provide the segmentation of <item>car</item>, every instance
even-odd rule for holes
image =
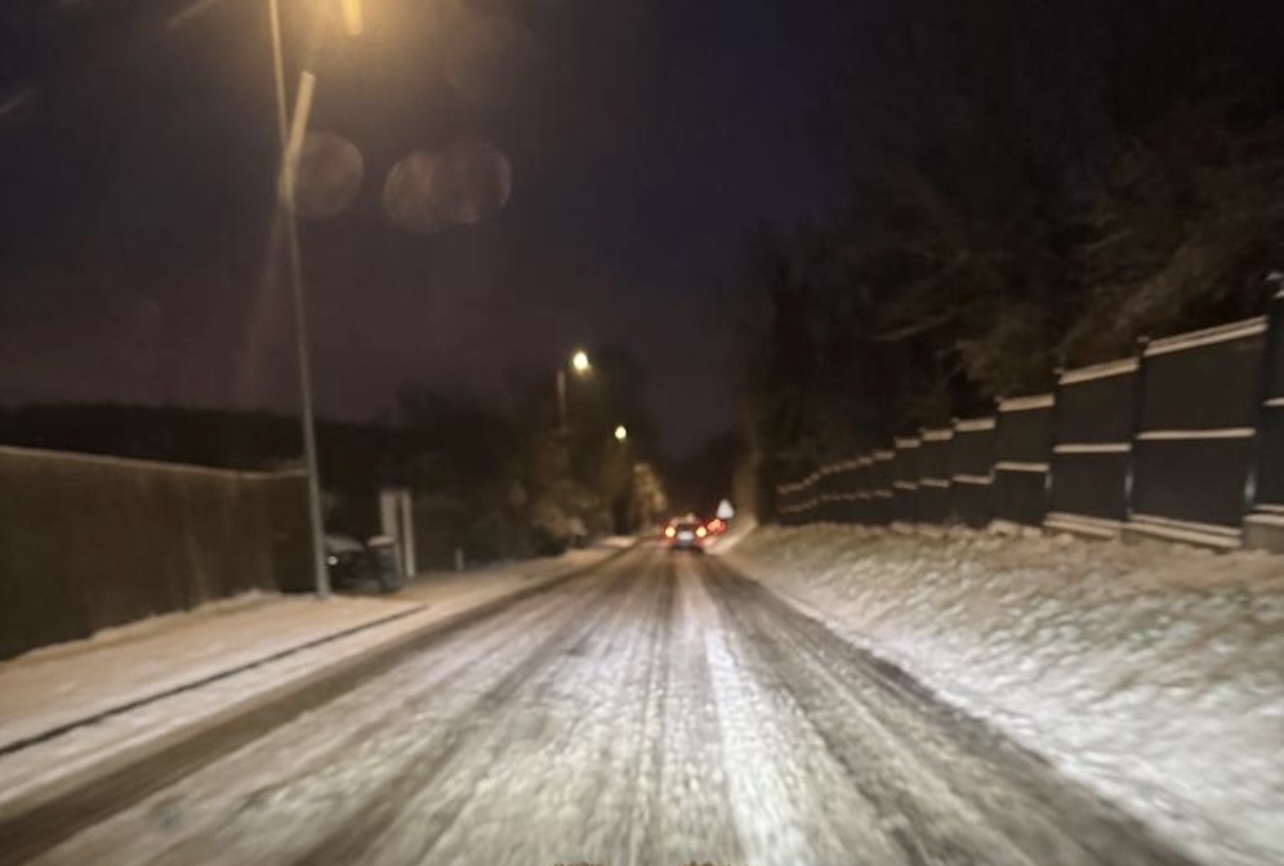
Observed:
[[[365,545],[352,536],[335,533],[327,533],[324,538],[324,543],[327,568],[332,586],[337,589],[355,587],[367,579],[371,572],[369,553]]]
[[[708,529],[703,522],[693,516],[672,519],[663,531],[664,540],[670,550],[686,550],[696,552],[703,552],[705,543],[710,534]]]

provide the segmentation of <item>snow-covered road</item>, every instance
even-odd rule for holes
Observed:
[[[35,862],[50,864],[431,864],[552,866],[557,863],[681,864],[693,861],[770,866],[862,864],[1030,864],[1180,864],[1188,862],[1134,821],[1063,778],[1038,758],[940,703],[901,672],[851,645],[716,560],[642,549],[445,635],[400,666],[180,780],[49,850]]]

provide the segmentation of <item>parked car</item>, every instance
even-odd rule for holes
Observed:
[[[371,563],[368,550],[360,541],[349,535],[326,533],[324,540],[326,563],[332,588],[351,588],[359,585],[371,575]]]

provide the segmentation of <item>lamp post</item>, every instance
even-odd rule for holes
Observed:
[[[568,382],[566,364],[559,366],[557,377],[558,427],[560,432],[566,432],[568,425]],[[574,352],[570,360],[570,367],[578,376],[583,376],[591,372],[592,366],[587,353],[582,349]]]
[[[624,424],[618,424],[613,431],[613,436],[618,445],[618,454],[611,460],[618,460],[621,470],[624,474],[624,488],[622,494],[624,499],[623,510],[617,505],[612,506],[612,517],[616,534],[626,530],[632,525],[633,507],[633,478],[634,472],[628,439],[628,431]]]
[[[323,526],[315,428],[310,355],[301,254],[297,223],[293,208],[298,162],[308,123],[316,81],[315,76],[307,70],[302,71],[292,118],[287,109],[279,0],[267,0],[271,38],[275,100],[281,161],[277,193],[278,224],[285,231],[286,256],[292,295],[301,399],[300,412],[307,485],[313,576],[317,597],[326,598],[330,593],[329,578],[325,559]],[[344,19],[349,33],[355,35],[362,30],[361,0],[343,0]]]

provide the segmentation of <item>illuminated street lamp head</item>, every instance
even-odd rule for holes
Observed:
[[[588,356],[586,352],[582,350],[578,350],[573,355],[571,361],[572,367],[577,373],[582,374],[587,373],[591,368],[591,364]]]
[[[615,439],[620,442],[626,441],[627,435],[627,430],[623,425],[619,425],[615,428],[614,435]]]
[[[341,0],[345,28],[350,36],[360,36],[364,29],[364,18],[362,4],[362,0]]]

